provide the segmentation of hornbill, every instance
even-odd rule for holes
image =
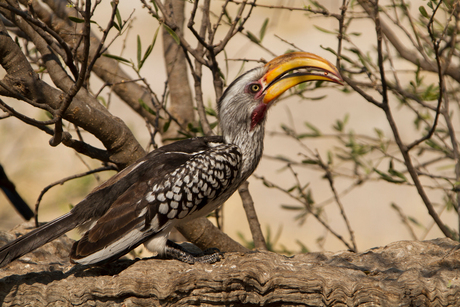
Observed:
[[[342,79],[336,67],[324,59],[311,53],[293,52],[277,57],[264,65],[246,72],[231,83],[218,102],[217,107],[222,135],[191,138],[167,145],[153,151],[123,170],[95,189],[68,213],[38,228],[0,248],[0,266],[4,266],[12,261],[79,226],[83,234],[81,239],[73,244],[70,255],[71,262],[81,264],[102,264],[116,259],[143,243],[148,250],[158,253],[160,257],[177,259],[188,263],[201,262],[213,263],[221,258],[218,252],[201,255],[193,255],[168,239],[171,229],[178,224],[206,215],[224,203],[254,171],[262,156],[265,120],[268,109],[282,93],[300,83],[315,80],[335,82],[341,84]]]

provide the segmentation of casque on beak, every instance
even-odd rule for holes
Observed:
[[[342,84],[343,80],[335,66],[328,61],[314,54],[305,52],[292,52],[277,57],[266,64],[265,66],[268,70],[261,80],[260,80],[264,88],[264,94],[263,103],[268,104],[274,100],[287,90],[301,83],[309,81],[327,81]]]

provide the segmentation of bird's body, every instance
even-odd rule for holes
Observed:
[[[281,93],[299,83],[312,80],[322,80],[340,83],[341,79],[335,67],[323,59],[308,53],[293,53],[276,58],[264,66],[252,70],[239,77],[229,86],[218,103],[218,107],[222,136],[194,138],[173,143],[162,147],[148,154],[125,169],[94,190],[67,214],[44,225],[0,248],[0,267],[77,227],[83,232],[83,237],[72,246],[71,261],[82,264],[98,264],[115,260],[141,244],[163,257],[174,258],[191,263],[197,260],[212,262],[218,259],[214,255],[198,257],[189,254],[167,239],[170,231],[176,225],[210,213],[226,201],[253,172],[259,163],[263,150],[264,125],[267,109]],[[322,74],[306,71],[285,75],[295,69],[313,68],[326,72]]]
[[[129,176],[129,172],[136,172],[140,177],[132,181],[132,185],[121,195],[117,199],[103,216],[97,219],[90,229],[79,242],[74,245],[71,256],[73,261],[83,264],[89,264],[110,258],[117,258],[143,242],[149,250],[164,256],[166,239],[172,229],[176,224],[188,221],[208,214],[228,199],[247,175],[241,174],[242,156],[238,146],[224,143],[222,137],[204,137],[184,140],[163,147],[135,163],[130,169],[120,173],[121,176]],[[144,195],[139,200],[137,195]]]

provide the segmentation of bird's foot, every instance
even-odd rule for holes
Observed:
[[[168,239],[166,246],[165,257],[171,259],[175,259],[189,264],[200,263],[207,263],[211,264],[219,261],[224,256],[217,248],[213,248],[207,249],[200,253],[196,254],[186,250],[186,249],[179,245],[169,240]]]

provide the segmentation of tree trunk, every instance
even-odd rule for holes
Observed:
[[[0,271],[0,302],[2,306],[89,306],[188,306],[192,305],[221,306],[245,306],[249,305],[280,306],[452,306],[460,303],[460,251],[456,249],[457,243],[449,239],[439,239],[428,241],[401,241],[357,254],[346,251],[301,254],[289,257],[270,252],[226,253],[223,260],[214,264],[187,264],[173,260],[150,259],[136,260],[122,259],[108,265],[97,267],[70,265],[67,254],[73,241],[64,236],[14,262]],[[23,224],[9,233],[0,233],[0,241],[10,241],[32,224]]]

